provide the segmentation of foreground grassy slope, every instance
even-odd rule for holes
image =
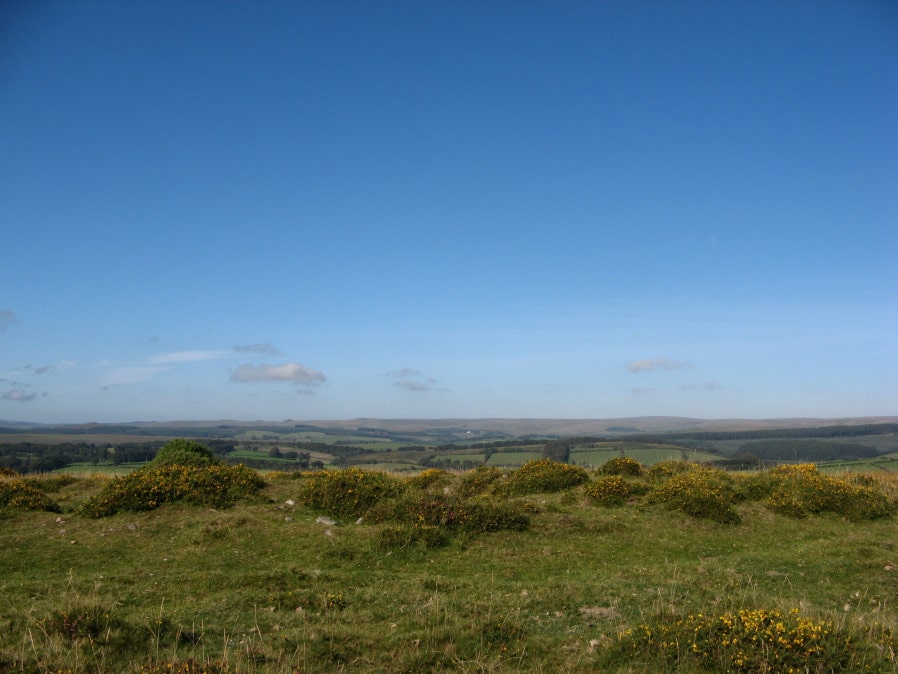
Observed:
[[[829,625],[833,644],[849,639],[852,652],[840,661],[839,650],[821,671],[897,671],[889,631],[898,628],[898,526],[891,516],[854,523],[834,513],[798,519],[774,513],[761,500],[735,503],[741,524],[721,524],[637,500],[616,508],[597,507],[585,495],[602,477],[591,472],[589,484],[516,497],[533,513],[529,529],[455,535],[438,548],[419,544],[384,546],[385,523],[346,517],[335,523],[318,521],[323,513],[302,504],[307,478],[272,474],[261,494],[226,508],[178,504],[95,519],[76,514],[77,507],[110,483],[107,477],[79,477],[42,485],[63,512],[28,511],[6,507],[0,516],[0,669],[16,671],[155,672],[176,671],[509,671],[763,671],[698,658],[688,645],[674,658],[658,659],[658,642],[641,651],[619,637],[629,629],[662,634],[664,626],[691,615],[738,616],[741,609],[787,616],[793,608],[814,625]],[[432,493],[461,491],[463,476],[441,476]],[[894,500],[897,485],[885,475],[876,484]]]

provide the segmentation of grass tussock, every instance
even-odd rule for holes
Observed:
[[[864,641],[852,630],[840,627],[830,620],[814,620],[802,615],[798,608],[784,612],[777,609],[744,609],[720,614],[692,614],[681,618],[661,616],[622,631],[603,653],[601,661],[607,666],[635,661],[654,663],[659,670],[688,667],[713,672],[757,673],[762,672],[833,672],[886,671],[881,655],[885,649],[893,654],[898,643],[890,631],[879,630],[872,639]]]
[[[898,558],[893,514],[898,480],[877,474],[826,476],[805,465],[737,475],[682,461],[637,470],[628,463],[596,473],[539,460],[513,471],[486,467],[461,474],[431,469],[411,478],[357,469],[260,475],[246,468],[187,461],[148,466],[120,478],[103,479],[16,476],[0,480],[0,486],[20,484],[56,503],[58,512],[3,506],[3,545],[0,550],[0,671],[190,673],[470,672],[897,672]],[[787,492],[803,507],[779,508],[778,495]]]

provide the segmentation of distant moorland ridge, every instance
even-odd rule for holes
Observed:
[[[457,418],[401,419],[360,418],[345,420],[285,420],[281,421],[209,420],[143,421],[117,423],[47,424],[0,420],[0,428],[30,429],[45,428],[94,429],[99,432],[116,427],[140,427],[150,431],[155,427],[198,427],[221,426],[251,428],[261,426],[269,428],[302,426],[306,427],[337,428],[349,430],[378,429],[393,432],[419,432],[436,429],[445,429],[495,432],[515,436],[541,435],[562,436],[577,436],[628,433],[653,433],[756,430],[790,428],[808,428],[829,426],[898,423],[898,416],[880,416],[833,418],[708,419],[668,416],[644,416],[634,417],[581,419],[538,418]]]

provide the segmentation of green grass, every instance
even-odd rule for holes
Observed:
[[[476,463],[483,463],[486,454],[476,452],[468,453],[447,453],[439,452],[434,455],[437,460],[445,460],[461,462],[466,461],[472,461]],[[499,455],[494,455],[495,457]]]
[[[129,463],[115,464],[108,462],[90,463],[74,463],[64,468],[53,471],[58,474],[87,475],[98,473],[113,475],[123,475],[143,466],[145,463]]]
[[[645,465],[650,465],[664,461],[674,461],[684,459],[691,461],[713,461],[724,458],[718,455],[692,450],[685,450],[678,448],[639,447],[639,448],[626,448],[622,455],[636,460]],[[621,456],[621,451],[613,449],[599,449],[595,450],[573,450],[570,455],[570,461],[586,466],[599,467],[611,459]]]
[[[830,473],[842,473],[850,471],[854,472],[865,471],[875,471],[898,472],[898,453],[891,454],[869,459],[861,459],[853,461],[845,461],[829,462],[820,464],[820,469],[825,472]]]
[[[412,546],[386,549],[380,545],[384,524],[329,524],[315,522],[321,513],[301,505],[302,477],[274,474],[260,499],[239,502],[227,509],[176,504],[149,511],[88,520],[71,512],[108,482],[103,476],[79,477],[48,493],[62,506],[62,514],[5,509],[0,518],[0,671],[163,672],[172,664],[191,671],[267,672],[422,672],[586,672],[725,671],[684,652],[672,660],[659,658],[657,644],[632,656],[618,636],[629,629],[661,629],[691,615],[722,616],[743,610],[799,611],[811,621],[827,621],[854,641],[853,660],[838,671],[898,672],[886,649],[882,626],[898,631],[898,545],[894,518],[854,523],[830,514],[799,520],[773,513],[760,500],[736,503],[741,524],[722,524],[639,502],[613,508],[590,506],[581,486],[558,493],[526,496],[534,511],[529,530],[453,536],[443,547]],[[445,486],[454,493],[462,476],[447,475]],[[898,482],[881,483],[895,499]]]
[[[542,457],[542,450],[536,451],[506,451],[493,453],[488,462],[489,466],[516,467],[522,465],[528,461],[538,459]]]

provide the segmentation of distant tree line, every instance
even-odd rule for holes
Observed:
[[[815,462],[879,457],[880,453],[875,447],[860,444],[815,440],[774,439],[745,443],[740,447],[738,456],[746,457],[751,456],[761,460],[796,461]]]
[[[898,424],[892,423],[879,424],[843,425],[801,428],[765,429],[759,430],[683,432],[652,434],[636,434],[626,436],[626,441],[657,442],[677,443],[690,440],[701,441],[760,440],[771,439],[834,438],[892,434],[898,432]]]
[[[572,440],[552,440],[545,443],[542,453],[543,457],[561,463],[569,463],[570,451],[574,443]]]
[[[0,444],[0,465],[7,467],[22,473],[37,472],[48,472],[61,469],[76,463],[85,463],[96,464],[108,462],[116,464],[147,462],[153,459],[165,441],[147,441],[149,442],[121,443],[114,446],[110,443],[65,443],[49,444],[25,442]],[[212,439],[203,441],[213,453],[223,457],[235,449],[235,443],[231,441]]]

